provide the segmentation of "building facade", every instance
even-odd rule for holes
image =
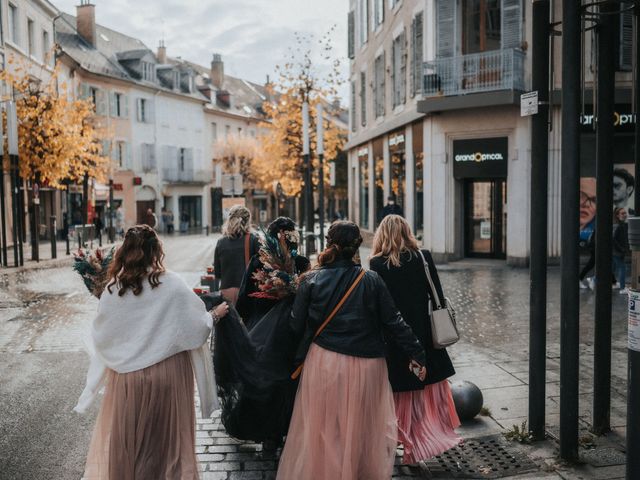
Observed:
[[[46,0],[0,0],[0,68],[12,72],[21,69],[36,81],[47,82],[51,77],[55,63],[54,40],[54,19],[59,13],[55,6]],[[52,217],[61,218],[64,202],[63,193],[46,185],[39,185],[39,217],[36,221],[35,231],[40,238],[48,238],[48,226]],[[13,221],[10,183],[8,169],[3,174],[5,198],[4,226],[6,230],[7,244],[11,244]],[[23,236],[24,240],[34,230],[29,213],[33,207],[33,196],[28,193],[31,189],[27,182],[21,185],[23,213]],[[0,84],[0,95],[3,101],[9,100],[13,97],[13,93],[8,85]]]
[[[62,14],[56,21],[56,41],[60,47],[59,58],[63,66],[63,75],[68,75],[77,95],[93,100],[97,117],[111,139],[103,144],[104,152],[112,157],[112,166],[109,176],[113,184],[114,208],[117,212],[117,221],[122,228],[147,221],[150,208],[161,221],[163,211],[171,212],[175,231],[196,233],[221,222],[213,216],[222,196],[215,191],[220,180],[215,178],[215,143],[220,131],[255,135],[258,124],[262,119],[259,109],[264,101],[257,85],[225,75],[221,55],[215,55],[211,68],[205,68],[182,59],[169,57],[163,41],[154,53],[140,40],[96,24],[96,6],[84,1],[77,9],[76,16]],[[96,183],[91,193],[90,214],[106,217],[110,186]]]
[[[471,257],[499,258],[518,266],[527,266],[529,254],[530,168],[530,119],[520,115],[520,95],[529,90],[531,82],[531,4],[520,0],[354,0],[350,2],[349,25],[349,51],[351,59],[351,115],[349,144],[349,214],[367,230],[374,231],[387,197],[394,197],[425,247],[440,261]],[[559,256],[560,81],[560,42],[555,42],[555,78],[557,88],[550,145],[550,256]],[[590,170],[593,135],[585,124],[583,164]],[[631,94],[628,73],[621,71],[617,79],[621,99]],[[620,56],[628,55],[625,30],[629,18],[623,15],[620,19]],[[585,70],[592,70],[592,56],[588,50],[585,54]],[[561,5],[556,3],[555,20],[561,19]],[[587,90],[592,84],[592,75],[585,78]]]

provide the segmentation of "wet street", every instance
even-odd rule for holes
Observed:
[[[84,332],[97,306],[97,300],[89,295],[80,278],[71,268],[71,259],[64,266],[0,274],[0,415],[0,480],[77,480],[81,477],[92,427],[97,411],[97,404],[85,415],[79,415],[71,411],[83,387],[88,361],[83,349]],[[165,239],[166,257],[165,266],[181,274],[191,284],[195,284],[204,269],[213,259],[214,237],[190,236]]]
[[[88,361],[83,349],[83,334],[96,308],[97,300],[89,295],[78,275],[72,271],[70,260],[61,267],[0,274],[0,442],[0,479],[22,480],[51,479],[59,480],[80,479],[97,406],[84,416],[75,414],[72,409],[83,387]],[[493,408],[493,420],[505,429],[526,415],[526,386],[527,381],[529,280],[527,270],[509,268],[500,263],[464,261],[440,267],[442,281],[457,310],[464,339],[450,351],[460,378],[473,380],[484,390],[486,402]],[[167,267],[182,274],[188,283],[195,284],[204,268],[212,261],[215,237],[191,236],[165,239]],[[626,387],[626,297],[613,292],[614,305],[613,390],[612,425],[624,427],[624,395]],[[559,353],[559,269],[551,266],[549,275],[548,372],[549,423],[556,423]],[[589,420],[592,370],[594,293],[583,289],[581,296],[581,415],[584,423]],[[228,478],[207,472],[223,469],[221,462],[232,465],[216,435],[202,431],[199,453],[206,472],[202,478]],[[499,408],[504,397],[509,399],[509,411]],[[513,395],[520,395],[523,401],[514,408]],[[481,365],[485,372],[485,378],[476,374]],[[274,461],[264,467],[273,470]]]

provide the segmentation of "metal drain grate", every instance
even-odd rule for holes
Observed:
[[[465,440],[464,445],[456,447],[427,462],[429,468],[434,477],[484,479],[495,479],[538,470],[538,466],[523,453],[512,446],[500,435],[492,435]]]

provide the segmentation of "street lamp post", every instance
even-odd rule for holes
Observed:
[[[319,165],[319,212],[320,234],[320,250],[324,250],[324,238],[325,216],[324,182],[324,167],[323,163],[324,157],[324,140],[323,117],[323,108],[322,103],[318,103],[317,110],[317,132],[316,136]]]
[[[0,232],[1,236],[0,241],[2,243],[1,264],[6,267],[8,266],[7,252],[6,227],[6,216],[5,195],[4,162],[5,164],[4,150],[3,148],[0,157],[1,158],[0,165],[0,220],[1,224],[0,226],[1,230]],[[0,116],[0,141],[4,143],[3,123]]]
[[[21,208],[22,202],[20,202],[20,188],[18,156],[19,152],[18,147],[18,131],[16,107],[14,102],[8,102],[6,111],[8,132],[7,131],[9,156],[10,162],[10,169],[13,223],[12,228],[12,237],[14,248],[14,266],[23,266],[23,261],[22,243]]]
[[[305,251],[306,255],[310,255],[313,251],[314,221],[312,189],[312,179],[310,157],[309,124],[309,106],[308,101],[304,101],[302,107],[303,150],[305,191],[304,189],[304,205],[306,220],[306,226]]]

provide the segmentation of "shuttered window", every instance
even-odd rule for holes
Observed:
[[[359,0],[359,18],[360,40],[360,46],[364,45],[368,41],[369,21],[369,0]]]
[[[352,60],[355,56],[355,23],[354,12],[350,11],[348,14],[348,57]]]
[[[366,73],[361,71],[360,76],[360,103],[361,125],[366,127]]]
[[[441,0],[436,2],[436,19],[437,31],[436,52],[437,58],[446,58],[453,57],[455,53],[455,27],[456,1],[443,1]]]
[[[384,0],[373,0],[374,2],[374,15],[375,22],[374,24],[376,28],[384,22]]]
[[[501,25],[502,30],[501,49],[521,48],[522,42],[522,0],[502,0]]]
[[[406,45],[405,34],[404,32],[393,40],[392,49],[392,78],[393,106],[394,107],[406,102]]]
[[[423,13],[421,12],[413,18],[411,29],[411,43],[410,47],[411,57],[411,62],[410,69],[411,75],[410,93],[411,98],[421,91],[422,79],[423,49]]]
[[[356,105],[356,85],[355,81],[351,81],[351,106],[350,110],[351,116],[350,114],[351,120],[351,129],[354,133],[356,130],[356,112],[357,114]]]
[[[374,60],[374,95],[375,113],[376,117],[384,116],[385,112],[385,55],[384,52]]]
[[[633,49],[632,45],[633,41],[633,10],[621,12],[620,19],[620,32],[619,39],[620,43],[618,59],[618,71],[631,71],[633,63]],[[634,5],[628,1],[620,5],[626,10]]]

